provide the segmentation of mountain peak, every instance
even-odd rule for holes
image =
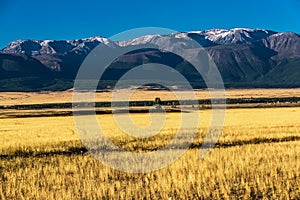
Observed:
[[[64,54],[71,51],[79,52],[84,51],[86,52],[92,50],[96,46],[101,43],[108,45],[112,42],[108,39],[100,36],[95,36],[89,38],[70,40],[19,40],[12,42],[5,47],[2,51],[2,53],[15,54],[19,53],[28,55],[29,56],[45,55],[58,54]]]
[[[276,32],[262,29],[240,28],[235,28],[233,29],[214,29],[203,31],[199,34],[204,34],[205,38],[215,43],[220,44],[243,43],[246,43],[251,42],[265,38],[276,33],[278,32]]]

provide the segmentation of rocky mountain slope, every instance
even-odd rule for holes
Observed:
[[[193,39],[203,47],[210,55],[216,64],[220,71],[226,87],[300,87],[300,42],[300,36],[292,32],[286,32],[280,33],[268,30],[256,29],[237,28],[229,30],[219,29],[178,33],[167,35],[149,35],[125,41],[114,42],[102,37],[97,37],[75,40],[58,41],[52,40],[20,40],[12,42],[0,51],[0,91],[65,90],[71,87],[78,70],[82,62],[91,50],[101,43],[113,47],[125,47],[133,45],[148,44],[166,44],[178,41],[182,42],[181,47],[190,50],[194,48],[190,43],[183,43],[184,39]],[[137,65],[154,62],[169,65],[186,76],[195,88],[205,87],[202,78],[196,72],[190,64],[181,58],[169,52],[162,52],[156,49],[144,49],[144,50],[132,52],[121,57],[112,64],[105,74],[104,79],[108,81],[102,87],[111,84],[120,77],[127,71]]]

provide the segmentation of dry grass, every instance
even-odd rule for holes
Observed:
[[[286,137],[295,135],[299,136],[300,126],[299,118],[300,114],[300,108],[295,107],[291,108],[273,108],[239,109],[227,109],[223,132],[220,141],[225,142],[258,138],[269,138]],[[35,117],[33,118],[13,118],[1,119],[0,136],[0,147],[2,150],[10,147],[15,148],[19,146],[31,146],[51,144],[68,141],[79,140],[78,136],[76,133],[74,121],[73,117]],[[118,128],[112,115],[98,115],[97,118],[100,123],[103,130],[108,136],[116,139],[122,137],[132,140],[132,137],[125,135],[123,131]],[[161,137],[171,137],[176,134],[181,121],[180,119],[181,113],[168,113],[166,121],[162,130],[156,139],[160,142]],[[211,121],[211,110],[201,110],[199,113],[200,120],[198,134],[201,138],[206,131]],[[144,126],[148,125],[150,119],[148,114],[130,114],[132,121],[139,126]],[[22,113],[27,111],[18,111]]]
[[[210,110],[199,111],[201,120],[197,135],[192,147],[178,160],[171,165],[161,170],[149,173],[139,174],[132,174],[114,170],[102,164],[88,153],[82,155],[72,154],[72,150],[82,147],[75,130],[73,117],[57,117],[1,119],[0,134],[0,147],[1,155],[13,155],[9,157],[0,158],[0,199],[7,199],[145,199],[247,199],[251,198],[278,199],[300,199],[300,164],[299,160],[300,150],[300,108],[269,108],[267,109],[230,109],[226,111],[226,119],[223,132],[218,145],[205,159],[200,159],[198,148],[210,122]],[[180,120],[179,113],[168,113],[166,123],[160,134],[150,140],[139,140],[126,135],[115,126],[111,115],[99,115],[98,120],[103,124],[103,128],[110,138],[118,145],[131,151],[146,147],[150,150],[166,144],[175,134]],[[137,125],[144,126],[149,123],[149,116],[145,114],[132,114],[132,119]],[[55,154],[38,154],[43,152],[52,152]],[[62,152],[61,156],[54,152]]]
[[[47,93],[43,92],[39,93],[31,92],[26,93],[22,92],[0,92],[0,105],[38,104],[47,103],[63,103],[72,101],[72,91],[64,91],[62,92],[51,92]],[[294,89],[226,89],[226,98],[246,98],[275,97],[279,98],[284,97],[300,97],[300,88]],[[176,99],[173,93],[166,91],[145,91],[142,90],[134,92],[131,98],[132,101],[139,100],[148,100],[153,101],[156,97],[160,97],[164,100],[172,100]],[[101,92],[96,94],[96,101],[110,101],[112,97],[112,92]],[[210,93],[206,90],[195,90],[196,96],[200,99],[206,99],[210,98]],[[187,91],[177,91],[184,95]]]
[[[0,192],[3,199],[31,199],[35,198],[40,199],[141,199],[197,199],[201,198],[214,199],[222,198],[226,199],[241,198],[247,199],[251,198],[298,199],[300,194],[299,181],[299,157],[299,142],[291,142],[287,143],[251,145],[230,148],[216,148],[209,156],[203,160],[198,159],[198,150],[189,150],[183,157],[167,168],[152,173],[142,174],[130,174],[113,170],[103,165],[92,157],[88,155],[84,156],[54,156],[47,158],[37,158],[33,157],[25,158],[17,158],[10,160],[1,160],[2,171],[1,176],[2,181]]]

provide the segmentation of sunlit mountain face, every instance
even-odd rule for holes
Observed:
[[[73,87],[73,83],[80,65],[86,57],[95,47],[101,43],[111,47],[123,47],[135,45],[146,44],[176,43],[177,40],[183,41],[192,39],[202,46],[211,57],[217,66],[221,74],[224,81],[225,87],[240,88],[247,87],[300,87],[300,36],[292,32],[277,32],[269,30],[242,28],[229,29],[231,30],[218,29],[177,33],[166,35],[149,35],[124,41],[112,41],[107,38],[98,36],[89,38],[72,40],[21,40],[13,41],[0,51],[0,91],[7,91],[58,90],[64,90]],[[118,79],[127,71],[138,65],[148,63],[161,63],[169,66],[177,70],[185,76],[192,84],[196,88],[200,88],[205,87],[202,77],[193,69],[193,66],[180,57],[169,52],[162,52],[157,49],[144,49],[146,50],[132,52],[121,57],[114,62],[106,73],[104,77],[108,84],[110,84]],[[193,46],[183,42],[182,47],[184,49],[193,50]]]

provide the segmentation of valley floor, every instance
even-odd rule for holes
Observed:
[[[72,102],[72,92],[70,89],[69,91],[55,92],[0,92],[0,106],[30,104],[60,103]],[[226,89],[226,98],[271,98],[296,97],[300,97],[300,88],[292,88],[290,89]],[[139,90],[134,92],[130,100],[133,101],[139,100],[140,101],[153,101],[156,97],[160,97],[163,101],[176,99],[173,93],[164,90],[152,91]],[[102,101],[111,101],[112,97],[112,92],[97,92],[95,98],[95,102]],[[211,94],[206,90],[196,90],[195,92],[196,96],[200,99],[209,99]],[[185,93],[191,93],[186,91],[177,91],[181,93],[183,97]],[[131,91],[126,89],[122,92],[127,93]]]

